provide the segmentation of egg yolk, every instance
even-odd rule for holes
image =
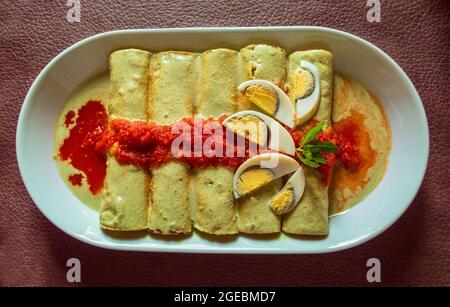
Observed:
[[[303,69],[298,69],[294,77],[294,94],[296,99],[300,98],[300,99],[308,96],[313,92],[314,88],[314,78],[312,74],[308,71]]]
[[[273,173],[269,169],[259,168],[253,168],[255,169],[250,169],[243,172],[240,176],[237,184],[236,191],[241,195],[245,195],[261,187],[275,179]]]
[[[294,189],[292,184],[288,183],[286,187],[280,192],[276,195],[274,197],[271,202],[271,207],[274,213],[279,215],[285,213],[291,208],[292,204],[294,201]]]
[[[256,116],[252,115],[247,115],[243,116],[234,117],[228,120],[226,127],[238,135],[246,138],[252,142],[261,145],[265,145],[267,138],[266,124],[262,120]]]
[[[244,96],[252,103],[258,107],[265,113],[272,116],[275,114],[278,108],[278,98],[276,92],[272,89],[266,86],[260,84],[256,84],[250,86],[246,88]]]

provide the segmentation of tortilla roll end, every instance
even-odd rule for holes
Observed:
[[[169,124],[184,117],[191,117],[194,111],[195,87],[198,81],[197,64],[197,54],[188,52],[166,51],[158,54],[151,58],[150,77],[152,81],[150,85],[149,109],[150,119],[159,124]],[[166,235],[188,234],[192,232],[191,212],[189,195],[191,176],[189,166],[181,162],[171,161],[166,164],[152,169],[152,181],[149,199],[149,230],[154,233]]]
[[[291,54],[288,58],[288,92],[292,101],[295,101],[295,97],[292,96],[295,91],[293,91],[293,75],[295,74],[295,70],[300,67],[300,62],[304,60],[316,65],[320,72],[320,89],[321,97],[318,109],[312,120],[323,121],[326,126],[331,127],[332,94],[333,92],[334,57],[332,53],[326,50],[319,50],[298,51]]]
[[[207,168],[199,168],[194,175],[194,186],[196,193],[196,206],[192,209],[195,229],[206,233],[218,235],[230,235],[238,233],[237,216],[232,189],[232,185],[234,174],[234,169],[222,166]],[[237,90],[239,75],[239,53],[234,50],[221,48],[206,51],[200,55],[199,64],[201,78],[199,84],[198,106],[197,113],[205,118],[217,118],[224,114],[232,114],[236,111],[238,95]]]
[[[131,165],[123,165],[118,162],[114,156],[109,156],[107,160],[107,175],[106,179],[102,205],[100,215],[100,226],[105,229],[120,231],[131,231],[148,229],[147,218],[147,202],[147,192],[149,184],[149,176],[138,167]]]
[[[263,44],[255,44],[244,47],[239,51],[242,57],[244,74],[245,80],[256,79],[263,79],[274,83],[278,85],[284,85],[286,74],[286,54],[285,50],[279,47]]]
[[[171,235],[176,234],[187,234],[192,232],[192,225],[190,217],[190,212],[188,194],[190,176],[188,167],[182,163],[178,162],[170,162],[152,170],[151,193],[149,203],[149,216],[148,220],[149,230],[154,233]]]
[[[323,187],[320,174],[313,170],[305,170],[306,184],[304,193],[299,203],[290,213],[287,213],[283,220],[282,229],[283,232],[293,234],[316,235],[327,235],[329,230],[328,215],[328,196],[327,189]]]
[[[278,179],[272,182],[271,182],[260,189],[256,192],[245,197],[237,200],[238,220],[239,231],[242,233],[253,234],[262,234],[279,233],[281,229],[280,217],[272,212],[269,206],[271,200],[282,188],[282,179]]]
[[[248,196],[238,199],[236,203],[238,214],[238,226],[240,232],[250,234],[259,234],[278,233],[281,229],[281,218],[270,209],[269,204],[271,200],[282,188],[282,180],[278,179],[271,182],[256,192]],[[245,80],[256,79],[262,79],[272,82],[283,87],[286,80],[286,52],[282,48],[264,44],[257,44],[245,47],[240,50],[242,61],[243,72]],[[246,110],[250,109],[262,112],[257,106],[250,102],[242,95],[238,105],[240,110]]]
[[[147,121],[148,117],[147,112],[148,88],[148,72],[151,53],[148,51],[136,49],[123,49],[111,53],[109,60],[111,87],[110,102],[108,105],[109,113],[118,117],[134,120],[142,120]]]
[[[206,233],[218,235],[230,235],[238,233],[237,222],[237,218],[234,206],[234,198],[231,190],[234,173],[233,169],[225,167],[213,167],[200,169],[196,172],[194,185],[197,193],[197,205],[195,211],[194,227],[198,230]]]
[[[327,235],[329,230],[328,211],[329,204],[328,193],[328,188],[321,180],[321,175],[317,170],[305,168],[305,174],[306,180],[304,194],[295,208],[283,218],[282,227],[282,231],[286,233],[309,235]],[[291,54],[288,59],[288,88],[293,102],[296,98],[292,96],[293,90],[293,77],[296,71],[300,66],[301,61],[304,60],[316,65],[320,72],[320,103],[317,111],[311,120],[324,122],[325,126],[331,127],[332,98],[333,90],[333,55],[329,51],[323,50],[308,50],[306,51],[298,51]]]
[[[100,226],[104,229],[119,231],[132,231],[148,229],[148,202],[149,178],[148,173],[135,165],[121,165],[113,155],[107,154],[107,165],[103,198],[100,210]],[[126,49],[113,52],[109,57],[110,79],[111,84],[108,105],[109,118],[122,118],[132,120],[147,120],[148,78],[149,65],[151,53],[147,51],[135,49]]]

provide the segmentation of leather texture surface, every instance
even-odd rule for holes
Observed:
[[[81,1],[81,23],[70,23],[66,19],[66,0],[50,1],[24,1],[2,0],[0,4],[0,166],[2,173],[0,180],[0,285],[43,285],[62,286],[71,285],[66,280],[66,260],[75,256],[82,262],[82,283],[77,285],[208,286],[356,286],[371,285],[366,280],[366,261],[373,257],[380,258],[382,266],[382,286],[419,285],[450,285],[450,123],[449,81],[450,73],[450,2],[445,0],[381,1],[381,23],[369,23],[366,19],[366,0],[329,1],[221,1],[176,1],[172,0],[142,1],[131,0],[127,1]],[[424,103],[429,123],[431,149],[428,169],[422,186],[411,207],[394,225],[381,235],[365,244],[342,252],[320,255],[202,255],[122,252],[105,250],[90,246],[73,239],[56,228],[41,214],[30,198],[21,180],[15,156],[15,137],[17,120],[23,100],[33,80],[45,65],[60,52],[81,39],[104,31],[129,28],[185,27],[200,26],[266,26],[270,25],[320,25],[344,30],[363,37],[380,47],[397,61],[414,83]]]

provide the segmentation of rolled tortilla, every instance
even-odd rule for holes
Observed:
[[[280,232],[281,226],[280,217],[272,212],[269,206],[270,200],[282,189],[282,179],[277,179],[251,195],[237,199],[238,223],[239,231],[244,233],[255,234],[273,233]],[[248,46],[240,50],[242,61],[244,76],[246,80],[253,79],[262,79],[270,81],[279,85],[284,85],[286,78],[286,53],[282,48],[261,44]],[[258,111],[258,108],[241,97],[238,104],[239,110],[253,109]]]
[[[200,168],[195,175],[195,184],[197,202],[196,207],[193,212],[194,218],[194,227],[199,230],[207,233],[219,235],[232,234],[238,233],[236,213],[232,191],[232,184],[234,173],[234,169],[226,167]],[[227,49],[215,49],[204,52],[200,57],[201,76],[197,112],[206,118],[211,116],[216,118],[224,114],[231,114],[235,112],[237,101],[237,81],[239,73],[238,56],[238,52]]]
[[[262,79],[270,81],[278,85],[284,85],[286,78],[286,54],[285,50],[279,47],[262,44],[258,44],[256,45],[250,45],[240,50],[240,52],[243,62],[243,67],[245,80],[254,79]]]
[[[282,224],[282,231],[288,233],[296,234],[319,235],[324,235],[328,234],[328,208],[329,204],[328,197],[328,187],[322,183],[320,174],[315,170],[305,169],[306,184],[304,193],[300,201],[294,209],[284,217]],[[317,66],[320,72],[320,87],[321,93],[320,104],[317,111],[312,120],[323,121],[325,126],[331,127],[331,114],[332,110],[331,105],[332,101],[333,79],[333,56],[330,52],[323,50],[296,51],[290,55],[288,59],[288,86],[292,101],[294,101],[293,92],[293,77],[295,72],[300,66],[300,62],[304,60],[308,61]]]
[[[184,117],[192,117],[194,112],[195,88],[197,82],[196,55],[188,52],[177,52],[169,51],[159,53],[151,59],[151,66],[150,73],[151,79],[149,105],[151,119],[159,124],[169,124]],[[190,180],[190,169],[186,164],[173,161],[152,170],[152,178],[149,212],[149,228],[152,232],[164,234],[186,234],[192,232],[192,224],[190,216],[189,194]]]
[[[148,201],[149,179],[148,173],[136,166],[119,164],[113,155],[108,154],[104,193],[100,214],[100,225],[103,229],[126,231],[148,229]],[[123,118],[131,120],[147,120],[148,82],[148,74],[151,52],[134,49],[126,49],[113,52],[110,56],[109,61],[111,86],[108,107],[110,118]]]

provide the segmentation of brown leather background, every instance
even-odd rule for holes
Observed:
[[[445,0],[395,1],[382,1],[382,23],[367,23],[366,18],[366,0],[329,1],[173,1],[169,0],[147,1],[82,1],[81,23],[70,24],[66,19],[66,0],[52,1],[41,0],[29,1],[1,0],[0,5],[0,168],[0,285],[67,285],[65,264],[69,257],[78,257],[82,263],[82,285],[215,286],[298,286],[315,285],[352,286],[369,285],[366,280],[366,260],[375,256],[382,261],[382,285],[450,285],[450,105],[448,96],[450,68],[450,2]],[[361,246],[338,253],[322,255],[251,256],[241,255],[203,255],[119,252],[99,249],[77,241],[62,233],[45,218],[33,204],[20,178],[15,153],[15,133],[18,115],[24,98],[33,80],[44,66],[61,51],[81,39],[97,33],[115,29],[134,28],[210,26],[253,26],[258,25],[321,25],[348,31],[371,41],[392,56],[403,68],[415,84],[425,106],[429,122],[431,138],[431,153],[426,178],[413,204],[396,224],[380,236]]]

